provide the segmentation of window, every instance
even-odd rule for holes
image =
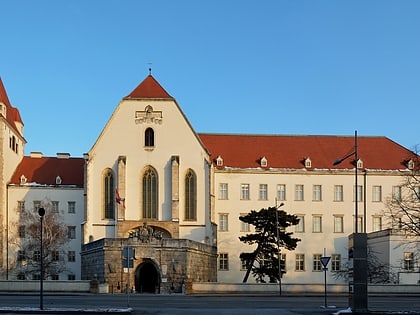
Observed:
[[[373,227],[372,228],[374,232],[377,231],[383,230],[382,229],[382,217],[380,216],[373,216],[372,220],[373,224]]]
[[[241,184],[241,194],[240,199],[243,200],[249,200],[250,198],[250,185],[248,184]]]
[[[419,202],[420,200],[420,186],[416,186],[412,188],[412,198],[413,202]]]
[[[25,251],[23,250],[18,250],[17,253],[17,261],[20,262],[24,261],[26,258]]]
[[[313,185],[313,201],[321,201],[322,199],[322,186],[320,185]]]
[[[227,270],[229,269],[228,254],[226,253],[220,253],[219,256],[219,270]]]
[[[344,232],[343,217],[342,215],[334,215],[334,233],[342,233]]]
[[[33,203],[34,211],[37,212],[38,212],[39,208],[41,208],[41,201],[37,200],[34,200]]]
[[[322,255],[320,254],[314,254],[313,257],[313,271],[321,271],[322,269],[321,259]]]
[[[300,233],[306,232],[305,231],[304,216],[302,215],[297,215],[297,217],[299,220],[298,224],[296,225],[295,226],[295,232]]]
[[[281,253],[280,256],[280,268],[283,274],[286,270],[286,255],[285,253]]]
[[[363,216],[358,216],[357,221],[357,231],[360,233],[364,231],[364,223]]]
[[[76,227],[74,226],[68,226],[68,238],[71,239],[76,239]]]
[[[341,270],[341,255],[339,254],[332,254],[331,257],[331,271],[336,272]]]
[[[298,201],[303,201],[304,199],[304,186],[300,184],[296,185],[295,186],[295,200]]]
[[[295,259],[296,257],[295,266],[295,271],[304,271],[305,269],[304,264],[305,266],[304,255],[305,254],[296,254]]]
[[[25,210],[25,201],[18,201],[18,211],[20,212],[24,212]]]
[[[396,202],[402,201],[401,200],[402,196],[401,191],[401,186],[393,186],[392,189],[392,200]]]
[[[40,251],[39,250],[35,250],[33,253],[33,261],[37,261],[36,262],[40,261],[41,255]]]
[[[193,221],[197,219],[197,182],[195,173],[190,169],[187,173],[185,179],[185,220],[188,220]]]
[[[59,261],[59,251],[55,250],[54,249],[51,253],[52,261]]]
[[[145,131],[145,135],[144,142],[146,147],[154,147],[155,143],[154,142],[154,130],[151,128],[147,128]]]
[[[412,252],[404,252],[404,267],[403,267],[405,270],[414,271],[414,253]]]
[[[266,184],[260,184],[259,187],[259,200],[268,200],[268,185]]]
[[[240,231],[243,232],[248,232],[250,231],[250,227],[249,223],[244,222],[240,220],[241,225],[240,227]],[[245,216],[248,214],[243,213],[239,216]]]
[[[148,167],[143,175],[142,195],[143,199],[142,201],[143,211],[143,218],[154,219],[158,219],[158,180],[156,171],[152,167]]]
[[[313,219],[312,232],[317,233],[321,233],[322,231],[322,216],[318,215],[315,215],[311,218]]]
[[[243,270],[247,270],[248,266],[248,262],[249,264],[248,260],[246,260],[242,258],[241,259],[241,264],[240,269]]]
[[[76,260],[76,256],[75,251],[68,251],[68,261],[71,262],[75,262]]]
[[[382,187],[377,185],[372,187],[372,202],[381,202],[382,200]]]
[[[68,204],[68,213],[74,214],[76,211],[76,202],[74,201],[69,201]]]
[[[103,214],[103,215],[105,219],[115,219],[115,206],[114,189],[115,191],[114,184],[114,178],[113,173],[111,169],[106,169],[103,175]]]
[[[51,276],[51,280],[56,280],[54,281],[59,280],[59,275],[57,274],[52,274]]]
[[[17,278],[17,280],[26,280],[26,277],[24,273],[23,272],[19,272],[21,273],[18,273]]]
[[[19,238],[25,238],[26,234],[26,227],[24,225],[20,225],[19,228],[18,232]]]
[[[228,231],[228,214],[224,213],[220,214],[219,215],[219,231]]]
[[[363,187],[362,185],[358,185],[356,190],[354,186],[353,188],[354,192],[353,199],[354,201],[358,200],[356,201],[361,202],[363,201]],[[356,192],[357,190],[357,194]]]
[[[59,201],[53,201],[51,203],[53,213],[54,212],[59,212]]]
[[[41,277],[40,278],[40,274],[32,274],[32,280],[38,280],[39,281]]]
[[[286,200],[286,185],[284,184],[278,184],[277,187],[277,200],[281,200],[282,201]]]
[[[403,222],[401,217],[393,217],[392,220],[392,227],[394,230],[398,230],[402,229],[403,225]]]
[[[227,200],[228,198],[228,184],[226,183],[220,183],[219,186],[219,199],[223,200]]]
[[[334,188],[334,201],[341,202],[343,201],[343,186],[341,185],[335,185]]]
[[[76,278],[74,274],[69,274],[68,276],[68,280],[72,281],[76,280]]]

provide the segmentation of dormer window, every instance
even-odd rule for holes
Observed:
[[[356,162],[356,167],[359,168],[363,168],[363,161],[360,159],[359,158]]]
[[[27,183],[27,178],[22,174],[20,178],[20,184],[22,185]]]
[[[268,163],[266,158],[265,156],[260,159],[260,163],[261,167],[267,167]]]
[[[223,166],[223,158],[220,156],[219,155],[216,159],[216,165],[219,167]]]
[[[308,156],[306,159],[305,157],[304,164],[305,168],[310,168],[312,167],[312,163],[310,158]]]
[[[55,180],[56,185],[60,185],[62,182],[62,180],[60,176],[57,176]]]
[[[413,160],[411,158],[408,162],[407,160],[407,168],[411,170],[415,169],[414,168],[414,164],[415,164]]]

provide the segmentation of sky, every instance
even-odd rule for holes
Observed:
[[[149,66],[156,80],[175,98],[197,133],[317,135],[353,135],[356,129],[359,136],[385,136],[412,150],[420,141],[418,122],[420,114],[420,1],[414,0],[210,0],[60,0],[15,0],[0,2],[0,76],[13,106],[18,108],[24,122],[25,154],[35,151],[54,157],[57,152],[65,152],[79,158],[92,147],[116,107],[148,74]]]

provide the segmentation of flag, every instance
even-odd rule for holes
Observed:
[[[116,188],[116,203],[121,205],[121,201],[122,202],[122,206],[125,208],[124,199],[121,198],[119,194],[118,188]]]

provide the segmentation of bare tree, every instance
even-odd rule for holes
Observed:
[[[41,225],[40,217],[38,213],[38,209],[29,209],[21,212],[18,221],[12,223],[15,227],[15,233],[11,233],[9,241],[10,246],[13,247],[16,253],[16,258],[15,262],[11,264],[11,270],[21,279],[26,279],[32,276],[32,278],[39,277],[40,273],[41,251],[40,253],[41,233],[40,229]],[[65,260],[66,250],[66,245],[69,241],[68,234],[68,229],[64,223],[62,215],[58,211],[53,209],[51,200],[44,200],[41,205],[45,210],[45,214],[43,218],[43,233],[42,237],[43,243],[43,254],[42,252],[45,279],[59,274],[66,271],[66,264]]]

